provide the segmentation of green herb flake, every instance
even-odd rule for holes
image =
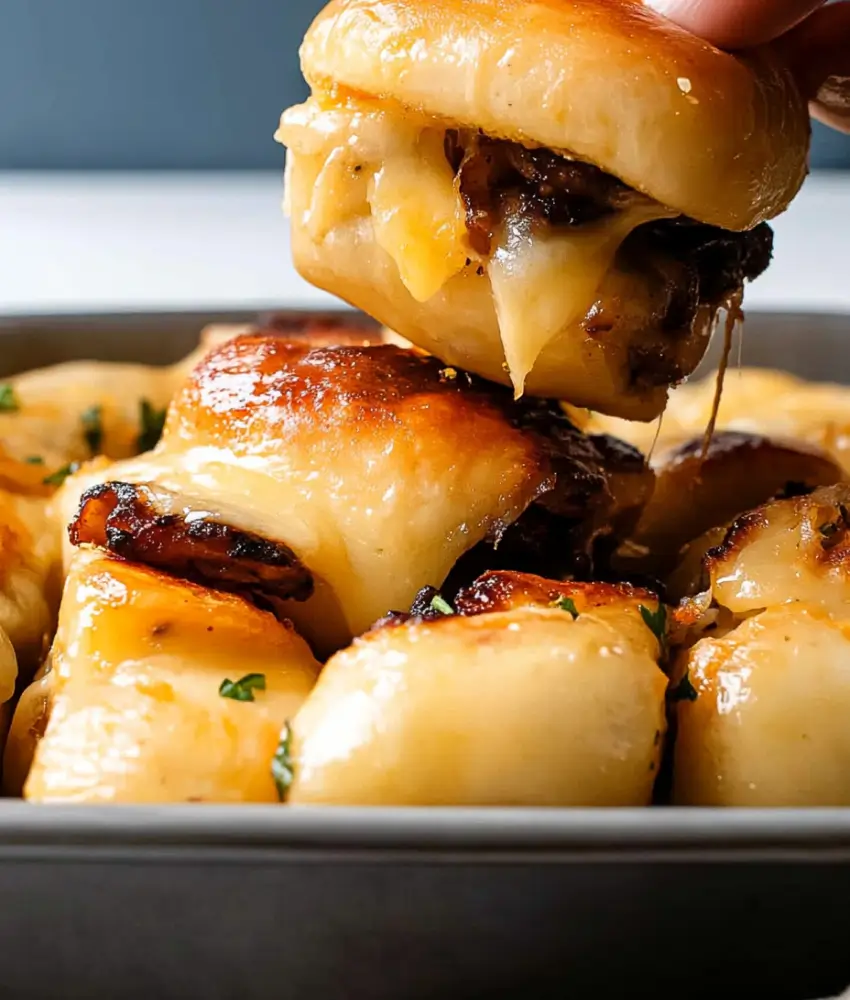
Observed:
[[[24,463],[30,465],[44,465],[44,457],[37,455],[32,455],[28,456],[24,459]]]
[[[266,678],[264,674],[255,673],[249,674],[234,682],[226,678],[219,687],[219,694],[223,697],[242,702],[254,702],[254,690],[264,691],[266,687]]]
[[[278,746],[271,763],[271,773],[281,802],[285,802],[294,778],[294,760],[292,754],[292,740],[293,736],[290,723],[287,721],[281,732]]]
[[[437,594],[432,599],[430,603],[430,609],[443,615],[454,615],[455,611],[451,606],[441,595]]]
[[[555,603],[555,606],[561,610],[570,614],[575,621],[579,616],[579,612],[573,600],[567,597],[563,597]]]
[[[158,443],[162,434],[166,419],[167,409],[157,409],[148,399],[144,398],[139,401],[139,415],[140,431],[137,441],[137,448],[139,452],[146,452],[152,450]]]
[[[0,412],[17,412],[20,408],[20,404],[13,386],[7,382],[0,384]]]
[[[824,524],[819,527],[820,534],[825,538],[829,538],[836,534],[840,529],[840,525],[836,522],[830,522]]]
[[[644,622],[657,638],[663,649],[666,649],[667,637],[666,633],[667,617],[666,607],[663,602],[659,602],[658,609],[654,612],[642,605],[639,606],[639,611]]]
[[[77,462],[71,462],[57,470],[57,471],[45,477],[42,481],[44,485],[61,486],[69,476],[75,473],[81,465]]]
[[[81,416],[81,421],[85,440],[92,456],[100,455],[104,435],[102,421],[102,405],[96,404],[85,410]]]
[[[695,702],[698,698],[698,692],[691,682],[689,675],[689,670],[686,670],[682,678],[676,686],[669,693],[669,700],[675,703],[683,701]]]

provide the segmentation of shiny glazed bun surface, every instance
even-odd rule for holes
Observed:
[[[285,720],[298,709],[320,669],[305,642],[290,627],[232,595],[224,595],[89,551],[78,556],[67,580],[58,629],[41,697],[49,696],[49,717],[25,787],[25,798],[36,801],[91,802],[274,801],[278,798],[269,764],[275,752]],[[221,681],[262,672],[265,686],[249,704],[220,696]],[[17,753],[27,754],[28,727],[13,727],[13,739],[25,741]],[[19,708],[29,719],[35,709],[30,698]],[[15,758],[16,750],[7,749],[7,758]]]
[[[804,442],[733,431],[718,431],[705,448],[704,434],[673,446],[656,446],[650,462],[656,475],[655,488],[631,537],[633,542],[647,550],[647,562],[656,572],[667,573],[676,562],[682,547],[712,529],[725,526],[737,515],[788,492],[805,492],[807,488],[833,485],[846,478],[843,468],[822,449]]]
[[[676,706],[673,799],[675,803],[723,806],[850,806],[850,743],[846,724],[850,692],[850,486],[843,484],[815,490],[811,495],[775,501],[742,515],[731,525],[721,543],[709,551],[704,565],[709,589],[682,604],[676,613],[677,623],[693,630],[694,642],[677,655],[671,676]]]
[[[664,692],[668,681],[659,666],[660,644],[641,616],[640,605],[657,608],[655,595],[626,587],[558,583],[518,574],[493,573],[476,582],[469,594],[458,597],[458,614],[386,624],[368,633],[328,662],[313,692],[293,722],[294,781],[287,800],[295,804],[605,806],[647,805],[651,798],[665,732]]]
[[[303,67],[314,92],[305,104],[284,111],[277,137],[288,149],[286,208],[292,219],[295,266],[306,279],[354,304],[441,360],[533,395],[553,397],[629,419],[650,420],[663,410],[669,388],[696,369],[721,309],[736,309],[745,283],[761,275],[771,260],[772,234],[765,222],[787,206],[804,177],[809,130],[806,108],[789,75],[768,50],[737,56],[721,53],[633,2],[440,1],[425,6],[405,0],[339,0],[320,14],[303,43]]]
[[[593,164],[676,211],[727,229],[746,229],[781,212],[797,192],[805,175],[809,132],[807,106],[781,62],[767,49],[736,55],[724,53],[680,29],[641,4],[616,0],[435,0],[426,4],[412,0],[332,0],[309,30],[301,51],[304,73],[315,90],[345,89],[499,137],[566,152]]]
[[[269,334],[250,334],[226,341],[206,356],[173,402],[160,445],[147,456],[82,472],[68,481],[59,499],[78,543],[102,545],[114,553],[208,585],[248,594],[296,623],[324,655],[334,652],[391,608],[406,608],[424,585],[441,585],[460,560],[480,545],[513,568],[538,555],[563,573],[578,559],[586,571],[597,538],[630,530],[651,490],[652,477],[641,455],[604,437],[588,438],[573,427],[557,404],[528,400],[516,404],[509,393],[414,351],[386,344],[316,348]]]

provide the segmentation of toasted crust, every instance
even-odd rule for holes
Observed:
[[[641,604],[651,608],[658,602],[658,597],[649,591],[623,583],[614,584],[602,582],[586,583],[550,580],[531,574],[500,571],[491,571],[478,578],[471,586],[461,591],[454,600],[456,613],[463,616],[512,611],[519,608],[556,606],[564,599],[569,599],[578,613],[592,612],[608,605],[616,605],[636,611]]]
[[[850,805],[850,740],[846,723],[850,702],[846,680],[850,656],[850,624],[846,617],[831,616],[815,604],[792,602],[757,613],[726,634],[708,636],[696,644],[674,667],[673,685],[679,684],[685,671],[696,698],[676,701],[677,733],[674,761],[673,800],[676,805],[723,807],[837,807]]]
[[[248,333],[220,344],[200,362],[173,401],[161,441],[153,452],[126,462],[86,469],[68,480],[57,503],[69,521],[76,517],[81,495],[88,490],[70,538],[220,589],[235,590],[291,619],[324,656],[343,646],[391,609],[406,608],[425,585],[443,586],[451,573],[455,590],[478,575],[480,564],[558,573],[588,572],[599,545],[615,543],[631,530],[653,486],[652,474],[640,454],[603,437],[589,438],[573,427],[557,403],[528,399],[515,403],[511,392],[415,351],[388,344],[313,348],[272,333]]]
[[[35,744],[34,762],[23,791],[30,800],[77,802],[275,802],[278,798],[270,768],[283,722],[299,709],[320,668],[294,627],[256,609],[236,595],[224,594],[92,551],[79,554],[68,577],[56,636],[51,652],[52,669],[21,703],[22,719],[16,723],[7,757],[14,769],[10,782],[17,781]],[[250,707],[219,693],[222,681],[261,672],[264,684]]]
[[[332,0],[310,28],[301,51],[303,72],[315,91],[348,90],[525,144],[545,146],[595,164],[667,206],[703,221],[732,229],[746,229],[781,212],[796,194],[805,176],[810,129],[806,104],[781,60],[767,48],[743,54],[722,53],[637,3],[618,0],[431,0]]]
[[[710,529],[728,523],[741,512],[767,502],[792,486],[805,487],[830,486],[846,478],[841,466],[822,450],[804,442],[733,431],[716,432],[704,454],[702,436],[656,452],[653,463],[657,478],[653,497],[644,510],[632,540],[649,549],[652,568],[658,572],[668,572],[682,547]]]
[[[75,545],[95,545],[129,562],[151,566],[178,577],[255,600],[267,609],[277,601],[286,599],[305,600],[313,594],[313,581],[309,572],[285,544],[268,540],[225,523],[188,514],[179,508],[179,500],[171,492],[144,485],[108,481],[88,489],[83,495],[77,515],[68,528],[70,540]]]
[[[457,614],[375,629],[332,658],[293,722],[292,752],[294,779],[288,801],[295,805],[632,806],[649,804],[663,748],[665,675],[658,666],[659,644],[636,605],[637,591],[595,584],[565,584],[522,575],[494,574],[473,587],[472,615]],[[579,612],[576,616],[550,602],[567,588]]]

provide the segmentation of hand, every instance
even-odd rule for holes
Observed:
[[[782,50],[804,93],[810,99],[813,115],[836,128],[850,132],[850,1],[825,6],[825,0],[646,0],[649,5],[690,31],[723,48],[736,49],[772,42]]]

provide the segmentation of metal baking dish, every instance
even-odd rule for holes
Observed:
[[[383,810],[186,807],[55,808],[0,802],[0,995],[5,999],[70,997],[133,1000],[250,1000],[269,997],[358,1000],[603,998],[632,996],[809,1000],[837,994],[850,982],[850,810],[775,811],[647,810]],[[189,352],[205,322],[250,319],[244,315],[181,315],[8,319],[0,321],[0,375],[75,356],[168,363]],[[850,381],[850,317],[753,315],[748,319],[743,362],[783,366],[810,377]]]

